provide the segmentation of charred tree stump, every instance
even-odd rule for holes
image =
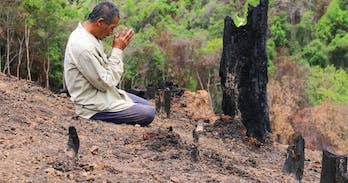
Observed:
[[[149,99],[154,99],[156,95],[157,88],[152,86],[151,86],[147,87],[148,100]]]
[[[155,106],[157,113],[160,113],[162,108],[162,104],[163,106],[162,101],[163,101],[162,98],[162,93],[163,93],[162,91],[158,89],[156,92],[155,97]]]
[[[156,108],[157,113],[166,113],[166,117],[170,119],[171,107],[171,103],[173,98],[177,98],[183,96],[185,92],[185,90],[181,88],[179,88],[178,84],[174,83],[170,81],[167,81],[164,83],[157,87],[159,88],[152,87],[148,87],[148,94],[147,94],[149,98],[155,98],[155,102]]]
[[[239,27],[235,25],[231,17],[226,17],[225,20],[223,40],[223,51],[220,66],[220,71],[221,83],[223,94],[222,109],[225,114],[234,117],[239,110],[244,126],[246,127],[248,136],[256,138],[260,141],[264,141],[266,131],[270,132],[269,111],[267,101],[267,84],[268,80],[267,73],[267,57],[266,46],[267,22],[268,0],[260,0],[260,5],[256,7],[249,6],[247,21],[246,25]]]
[[[348,183],[347,168],[347,161],[348,155],[337,155],[327,150],[323,150],[322,165],[322,169],[321,174],[320,183]]]
[[[288,173],[293,173],[298,181],[301,182],[302,176],[303,176],[304,166],[304,161],[305,155],[304,151],[305,147],[305,142],[302,136],[301,135],[294,137],[292,144],[288,146],[287,153],[287,158],[284,165],[283,170],[284,171]]]
[[[168,88],[167,87],[164,91],[164,108],[168,119],[169,117],[170,119],[171,105],[171,90]]]
[[[191,147],[191,157],[193,162],[198,162],[200,160],[200,156],[198,146],[197,144],[192,144]]]

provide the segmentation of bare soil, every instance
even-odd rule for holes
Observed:
[[[73,103],[63,94],[55,94],[48,90],[37,86],[33,83],[0,74],[0,182],[249,182],[296,182],[293,176],[282,172],[282,167],[286,158],[286,146],[274,143],[269,139],[263,144],[257,143],[245,137],[245,130],[238,120],[231,120],[225,117],[219,117],[205,116],[204,129],[197,144],[193,142],[192,133],[197,124],[198,117],[193,118],[196,107],[205,105],[201,103],[194,104],[198,99],[191,98],[195,94],[185,95],[174,99],[172,112],[169,120],[160,112],[153,123],[148,127],[144,127],[128,125],[119,125],[98,121],[87,120],[75,117]],[[306,158],[303,182],[319,182],[321,165],[321,152],[306,150]],[[72,162],[73,152],[67,151],[68,131],[69,126],[74,126],[77,130],[80,140],[79,160],[76,164]],[[212,115],[209,112],[201,115]],[[210,119],[220,118],[215,121]]]

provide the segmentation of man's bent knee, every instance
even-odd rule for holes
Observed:
[[[146,126],[148,125],[154,120],[156,113],[155,109],[152,107],[148,107],[146,111],[144,111],[144,118],[141,123],[142,126]]]

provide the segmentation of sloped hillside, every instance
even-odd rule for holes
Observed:
[[[173,112],[170,119],[166,119],[160,112],[151,126],[142,128],[137,126],[120,125],[74,118],[74,106],[64,94],[58,95],[29,82],[0,74],[0,182],[296,182],[291,175],[282,173],[282,166],[286,157],[286,146],[274,144],[270,141],[265,144],[256,145],[244,137],[244,130],[238,121],[234,121],[224,117],[220,118],[214,123],[205,120],[202,134],[197,145],[192,142],[192,131],[197,124],[199,117],[192,118],[199,115],[193,113],[198,106],[202,107],[199,113],[206,118],[212,119],[203,107],[207,100],[203,98],[199,99],[200,94],[186,92],[184,96],[173,99]],[[303,182],[319,182],[321,153],[308,150],[306,154],[305,168]],[[72,152],[66,152],[69,126],[75,126],[80,139],[79,161],[75,165],[72,161]]]

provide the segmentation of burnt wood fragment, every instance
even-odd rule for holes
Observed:
[[[148,98],[147,94],[145,90],[142,90],[137,88],[133,88],[128,90],[127,91],[127,92],[135,95],[142,98],[146,99]]]
[[[193,129],[192,133],[193,139],[193,141],[196,145],[198,143],[199,139],[199,134],[196,129],[197,128]]]
[[[198,146],[197,144],[192,144],[191,147],[191,157],[193,162],[198,162],[200,159],[200,155],[199,151]]]
[[[148,100],[149,99],[154,99],[156,95],[157,88],[152,86],[151,86],[147,87]]]
[[[69,92],[67,88],[62,88],[64,89],[59,89],[58,91],[54,92],[59,95],[60,94],[66,93],[65,94],[68,96],[66,97],[71,97]]]
[[[168,88],[167,87],[164,91],[164,108],[168,119],[169,117],[170,119],[171,101],[171,90]]]
[[[73,149],[74,153],[73,163],[74,162],[75,164],[78,160],[78,153],[80,145],[80,141],[75,127],[71,126],[69,128],[69,136],[67,146],[67,150]]]

